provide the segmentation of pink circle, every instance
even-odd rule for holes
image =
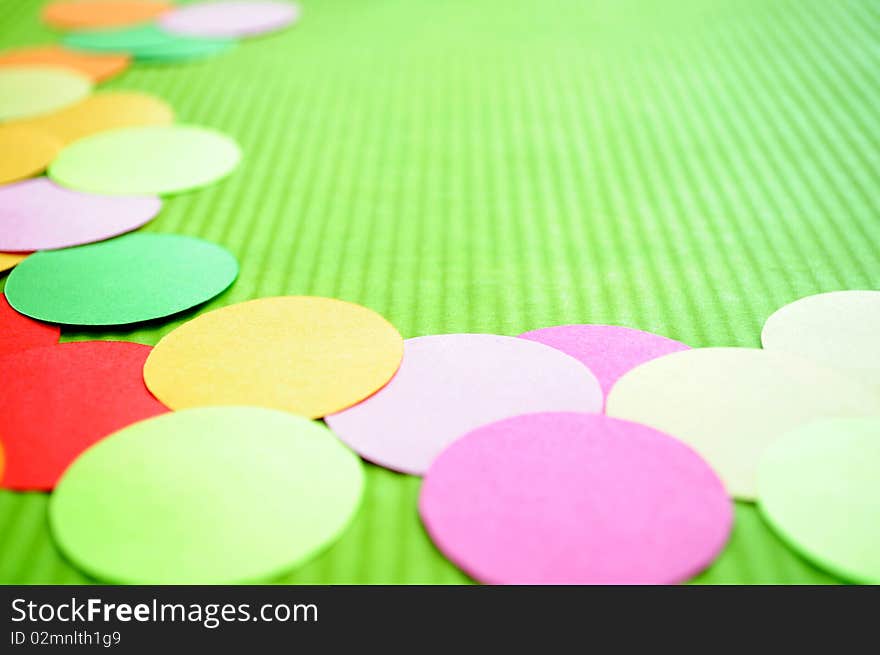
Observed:
[[[419,502],[420,514],[430,537],[443,553],[478,581],[496,584],[670,584],[686,580],[707,566],[721,551],[729,535],[733,517],[731,503],[718,477],[696,453],[679,441],[646,426],[595,414],[544,413],[516,417],[482,427],[457,440],[437,458],[424,479]]]
[[[286,2],[233,0],[214,2],[206,2],[180,7],[164,14],[159,19],[159,24],[166,31],[173,34],[202,37],[236,37],[253,36],[281,29],[297,20],[300,13],[298,5]]]
[[[66,189],[43,177],[7,185],[0,188],[0,251],[25,251],[62,248],[96,242],[134,230],[153,219],[161,208],[161,199],[149,196],[109,196],[86,193]]]
[[[602,405],[601,389],[591,371],[573,358],[553,348],[514,337],[485,334],[452,334],[421,337],[405,340],[402,365],[388,385],[357,405],[325,418],[328,425],[347,444],[366,459],[391,469],[418,475],[425,472],[435,457],[453,440],[483,424],[524,413],[547,411],[599,412]]]
[[[576,358],[590,368],[598,379],[604,393],[608,392],[618,378],[633,368],[652,359],[678,351],[690,349],[687,345],[669,338],[652,333],[622,326],[582,324],[551,327],[536,330],[520,334],[520,338],[536,341],[558,349]]]

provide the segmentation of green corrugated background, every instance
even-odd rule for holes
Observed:
[[[366,304],[390,318],[406,337],[456,331],[517,333],[543,326],[575,322],[615,323],[655,331],[697,346],[758,346],[761,323],[777,307],[805,294],[848,288],[880,288],[880,85],[880,3],[860,0],[303,0],[305,16],[291,31],[249,42],[210,61],[181,65],[139,65],[104,87],[151,91],[171,102],[181,120],[217,127],[239,139],[247,156],[239,172],[215,187],[171,199],[148,230],[198,235],[226,245],[241,261],[241,276],[232,289],[199,311],[255,297],[282,294],[324,294]],[[415,515],[418,480],[368,466],[367,499],[354,525],[333,548],[281,581],[293,583],[455,583],[467,580],[430,545]],[[52,546],[45,520],[46,496],[1,492],[0,497],[0,581],[7,583],[84,582]],[[698,580],[713,583],[813,583],[834,581],[786,549],[763,525],[752,506],[738,505],[735,535],[721,559]],[[54,36],[39,25],[39,0],[0,0],[0,47],[46,42]],[[153,344],[181,320],[130,332],[65,332],[64,339],[123,338]]]

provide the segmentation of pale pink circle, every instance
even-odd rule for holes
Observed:
[[[62,248],[96,242],[137,229],[156,216],[162,204],[158,197],[146,196],[106,196],[70,190],[59,186],[44,176],[0,187],[0,251],[27,251]]]
[[[405,341],[403,361],[394,378],[374,395],[347,410],[325,417],[327,424],[348,445],[366,459],[390,469],[418,475],[424,473],[438,453],[456,438],[484,424],[523,413],[550,411],[599,412],[602,406],[602,394],[598,383],[589,369],[575,359],[553,348],[514,337],[485,334],[450,334],[413,338]]]
[[[160,16],[159,24],[163,30],[173,34],[202,37],[238,37],[253,36],[278,30],[294,22],[299,18],[300,10],[298,5],[288,2],[261,0],[222,0],[215,2],[204,2],[178,7]]]
[[[543,413],[516,417],[482,427],[457,440],[436,459],[424,479],[419,502],[421,518],[434,543],[450,559],[479,582],[497,584],[671,584],[687,580],[711,563],[725,545],[733,522],[732,506],[721,482],[709,466],[684,443],[646,426],[595,414]]]
[[[687,345],[667,337],[636,329],[621,326],[590,324],[575,324],[543,328],[521,334],[520,338],[536,341],[558,349],[578,359],[595,373],[605,395],[621,376],[633,368],[652,359],[675,352],[690,349]]]

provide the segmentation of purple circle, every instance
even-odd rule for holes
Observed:
[[[279,30],[294,22],[299,18],[300,12],[298,5],[291,3],[266,0],[229,0],[216,2],[204,2],[177,8],[162,15],[159,19],[159,26],[167,32],[179,35],[202,37],[238,37],[253,36]]]
[[[420,514],[430,537],[442,552],[476,580],[494,584],[671,584],[687,580],[711,563],[726,543],[733,521],[732,504],[719,478],[702,458],[682,442],[650,427],[597,414],[541,413],[515,417],[478,428],[456,441],[438,456],[425,476],[419,499]]]
[[[404,341],[404,356],[399,370],[387,385],[359,404],[325,418],[327,425],[351,448],[370,461],[390,469],[417,475],[424,473],[437,455],[452,441],[481,425],[519,414],[535,412],[600,412],[602,405],[602,391],[592,372],[577,360],[551,347],[514,337],[486,334],[448,334],[412,338]]]
[[[163,204],[157,196],[109,196],[80,192],[64,188],[43,177],[2,186],[0,190],[0,251],[14,252],[64,248],[100,241],[137,229],[156,216]]]

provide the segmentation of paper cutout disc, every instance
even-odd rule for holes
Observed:
[[[545,413],[525,415],[486,425],[462,437],[442,453],[428,471],[421,490],[419,508],[426,529],[439,549],[478,581],[495,584],[670,584],[684,581],[706,567],[724,547],[732,524],[732,506],[718,477],[697,454],[681,442],[648,427],[595,414]]]
[[[815,422],[793,430],[769,447],[760,463],[758,473],[758,490],[759,508],[768,522],[787,543],[820,566],[846,579],[863,584],[880,584],[880,492],[880,417],[855,419],[834,419]]]
[[[345,408],[367,397],[388,382],[400,364],[403,348],[401,335],[385,318],[365,307],[331,298],[288,296],[258,299],[229,306],[203,314],[166,335],[157,345],[145,367],[144,378],[151,391],[164,402],[175,409],[208,405],[252,405],[281,409],[314,418]]]
[[[49,516],[54,539],[69,558],[89,574],[110,582],[149,584],[215,584],[265,581],[298,565],[337,538],[346,527],[358,506],[364,483],[361,461],[321,425],[284,412],[250,407],[197,408],[168,414],[126,428],[88,450],[67,471],[50,499]]]

